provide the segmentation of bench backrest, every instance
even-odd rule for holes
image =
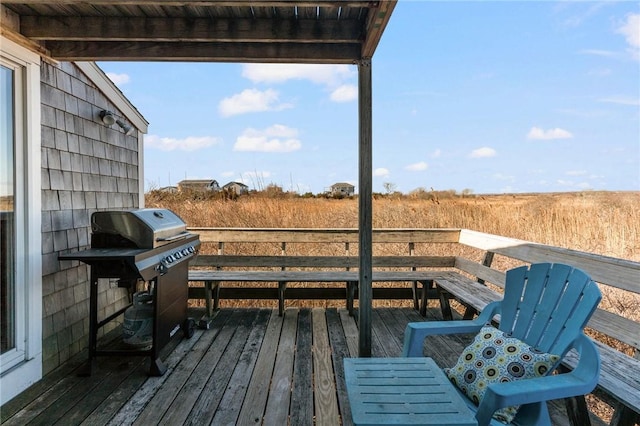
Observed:
[[[201,255],[197,256],[190,266],[225,268],[323,268],[356,269],[359,265],[359,259],[355,256],[302,256],[296,255],[286,256],[261,256],[239,255]],[[373,256],[373,267],[401,268],[406,267],[454,267],[456,258],[452,256]]]

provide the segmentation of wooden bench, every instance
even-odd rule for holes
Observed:
[[[297,288],[290,298],[301,299],[321,299],[339,298],[344,299],[349,312],[353,314],[354,301],[357,296],[359,273],[350,269],[357,267],[358,258],[351,256],[255,256],[230,255],[200,255],[192,262],[188,277],[189,282],[204,282],[206,310],[210,317],[218,308],[220,298],[274,298],[273,289],[252,287],[248,283],[265,282],[277,283],[277,297],[280,316],[283,314],[288,283],[345,283],[346,287],[341,291],[330,292],[328,288]],[[412,282],[410,298],[414,300],[414,308],[418,310],[425,306],[428,292],[435,278],[448,276],[449,272],[441,270],[435,271],[416,271],[418,267],[426,265],[432,266],[451,267],[455,260],[454,256],[448,258],[425,256],[378,256],[373,259],[373,267],[401,268],[406,270],[383,271],[374,270],[372,282]],[[401,288],[374,288],[374,297],[384,299],[407,299],[408,293]],[[226,294],[221,294],[225,289],[222,284],[231,282],[242,283],[242,288],[226,288]],[[267,268],[270,270],[246,270],[250,268]],[[223,267],[242,268],[234,270],[222,269]],[[422,284],[423,292],[418,288],[418,284]],[[198,267],[206,267],[206,269],[193,269]]]

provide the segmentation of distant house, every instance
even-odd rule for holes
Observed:
[[[342,182],[340,183],[336,183],[330,187],[330,191],[331,195],[351,196],[353,196],[355,192],[355,186],[351,184]]]
[[[246,185],[242,183],[238,182],[229,182],[223,186],[223,190],[230,192],[232,192],[238,195],[241,195],[249,192],[249,187]]]
[[[201,180],[183,180],[177,183],[178,189],[180,191],[220,191],[221,188],[216,180],[206,179]]]

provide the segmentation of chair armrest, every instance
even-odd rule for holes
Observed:
[[[485,394],[478,408],[476,416],[479,425],[489,424],[493,414],[496,410],[504,407],[534,403],[586,394],[592,391],[597,386],[600,369],[600,359],[598,351],[594,343],[582,333],[574,341],[572,345],[580,354],[579,363],[574,370],[563,374],[558,374],[519,381],[503,383],[496,383],[489,385]]]
[[[486,306],[480,315],[473,320],[437,321],[429,321],[408,323],[405,331],[403,353],[403,357],[416,357],[423,356],[423,346],[425,338],[431,335],[440,335],[470,333],[476,333],[500,311],[500,302],[493,302]]]

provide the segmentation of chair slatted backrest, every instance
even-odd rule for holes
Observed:
[[[601,299],[600,289],[583,271],[562,264],[540,263],[509,270],[506,275],[505,289],[500,326],[501,331],[507,332],[541,351],[564,355],[569,345],[582,331]]]

